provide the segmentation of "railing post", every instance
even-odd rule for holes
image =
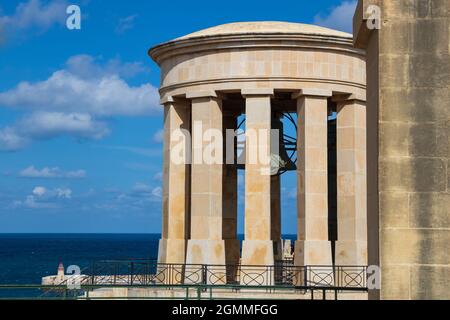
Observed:
[[[202,284],[207,284],[207,265],[202,265]]]
[[[113,284],[116,285],[117,279],[117,277],[119,270],[118,262],[117,261],[114,265],[114,271]]]
[[[304,266],[304,286],[307,287],[308,285],[308,266]]]
[[[131,262],[131,268],[130,272],[131,274],[130,285],[133,285],[134,267],[134,262]]]
[[[363,286],[366,288],[368,288],[367,277],[368,274],[367,273],[368,266],[364,266],[363,269]]]
[[[275,267],[273,266],[267,266],[267,267],[269,270],[269,276],[270,277],[266,278],[266,285],[269,286],[275,285]],[[272,292],[272,288],[270,288],[268,290],[270,294]],[[273,279],[273,283],[272,284],[272,279]],[[273,274],[273,278],[272,277]]]
[[[91,267],[91,284],[94,285],[95,285],[94,280],[95,282],[95,273],[96,269],[95,271],[96,266],[95,262],[92,262]]]
[[[339,285],[340,280],[335,278],[339,277],[339,269],[340,267],[335,265],[334,264],[332,269],[333,271],[333,278],[334,286],[336,287],[340,286]]]
[[[181,284],[185,284],[185,280],[186,266],[185,264],[181,264],[180,267],[181,272],[180,281]]]

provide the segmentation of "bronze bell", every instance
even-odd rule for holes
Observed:
[[[283,122],[281,121],[280,117],[274,115],[272,118],[272,129],[278,129],[278,143],[279,151],[277,154],[276,150],[271,150],[271,175],[278,175],[283,173],[287,171],[295,171],[297,168],[295,164],[289,156],[287,151],[296,151],[296,145],[295,138],[289,137],[284,134]],[[245,142],[238,141],[236,146],[237,164],[237,169],[245,169],[245,154],[246,156]]]

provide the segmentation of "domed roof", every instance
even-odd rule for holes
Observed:
[[[225,35],[252,34],[300,34],[319,35],[352,38],[351,34],[327,28],[314,25],[297,23],[270,21],[258,21],[256,22],[242,22],[230,23],[217,26],[201,30],[176,39],[174,40],[182,40],[201,37]]]

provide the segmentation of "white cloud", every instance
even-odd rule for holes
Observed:
[[[84,113],[72,113],[50,112],[36,112],[21,120],[18,125],[20,131],[24,136],[28,136],[36,138],[51,138],[62,135],[66,135],[83,138],[100,139],[109,133],[109,130],[104,122],[94,120],[90,114]]]
[[[45,3],[39,0],[28,0],[30,1],[20,3],[13,14],[9,16],[6,15],[0,16],[0,27],[1,27],[9,31],[18,30],[28,30],[33,28],[38,29],[45,30],[54,25],[64,25],[67,17],[66,13],[66,9],[68,5],[68,2],[64,0],[56,0]]]
[[[122,34],[126,32],[126,31],[133,28],[134,27],[134,23],[138,15],[134,14],[120,19],[119,20],[118,24],[115,30],[117,32],[115,33]]]
[[[160,205],[162,196],[162,188],[158,186],[153,186],[140,182],[136,182],[131,189],[125,191],[114,188],[107,191],[107,192],[111,198],[106,201],[104,200],[94,206],[98,209],[121,210],[124,212],[131,210],[138,210],[140,211],[145,210],[146,212],[155,205]]]
[[[41,198],[49,199],[56,198],[70,199],[72,194],[72,190],[68,188],[58,188],[50,190],[49,190],[42,186],[37,186],[32,190],[32,195]]]
[[[114,58],[109,60],[102,64],[99,58],[95,58],[89,55],[83,54],[76,55],[69,58],[66,63],[66,67],[67,71],[74,75],[84,79],[100,78],[106,76],[119,75],[117,76],[128,78],[132,77],[140,73],[146,73],[150,70],[140,62],[123,63],[120,58]]]
[[[33,83],[25,81],[20,83],[14,88],[0,93],[0,106],[21,110],[25,112],[25,116],[14,124],[0,128],[0,150],[13,151],[19,150],[34,140],[39,139],[48,139],[64,135],[71,136],[78,138],[99,139],[107,135],[109,131],[106,120],[113,116],[135,116],[160,114],[159,95],[157,88],[148,83],[136,86],[131,86],[121,77],[132,77],[147,70],[141,63],[123,63],[117,58],[101,63],[91,56],[85,55],[78,55],[69,58],[66,64],[66,68],[54,72],[48,79]]]
[[[58,198],[61,198],[70,199],[72,195],[72,190],[68,188],[57,188],[56,190],[55,188],[55,193]]]
[[[164,139],[164,130],[162,129],[154,133],[152,140],[157,143],[162,143]]]
[[[40,197],[44,195],[47,191],[45,187],[38,186],[34,188],[32,192],[35,195]]]
[[[34,197],[36,196],[30,195],[26,197],[24,201],[15,201],[13,204],[14,207],[23,207],[35,209],[51,208],[55,208],[58,206],[54,203],[48,202],[41,202]]]
[[[0,129],[0,151],[15,151],[23,148],[28,143],[28,139],[18,134],[18,133],[15,128],[10,127],[6,127],[2,129]]]
[[[19,200],[12,203],[13,208],[23,207],[32,209],[55,208],[60,207],[61,203],[72,198],[72,190],[68,188],[58,188],[49,190],[42,186],[37,186],[33,189],[31,194],[27,195],[23,201]]]
[[[100,139],[109,134],[110,131],[105,122],[95,120],[90,114],[51,112],[45,112],[42,111],[28,114],[18,121],[12,126],[8,126],[4,128],[0,128],[0,151],[16,151],[21,149],[28,145],[31,141],[39,139],[49,139],[61,136],[69,136],[77,138],[90,139]]]
[[[352,31],[352,23],[357,3],[356,0],[350,1],[344,1],[338,6],[333,8],[328,15],[324,16],[319,14],[314,17],[314,24],[351,33]]]
[[[159,181],[163,181],[163,172],[159,172],[157,173],[153,176],[153,178],[154,180]]]
[[[55,167],[51,168],[45,167],[41,169],[37,169],[33,166],[29,166],[18,173],[20,177],[33,178],[82,178],[86,177],[86,170],[64,171],[59,168],[60,167]]]
[[[123,199],[134,198],[141,198],[147,201],[153,202],[155,201],[159,201],[162,197],[162,188],[158,186],[156,187],[152,187],[146,184],[142,183],[136,183],[133,187],[130,193],[126,194],[121,194],[122,201]]]
[[[46,80],[36,83],[20,82],[15,89],[0,93],[0,105],[25,110],[42,110],[56,112],[68,112],[87,113],[98,116],[115,116],[119,115],[132,116],[155,114],[160,112],[158,89],[149,84],[144,84],[134,87],[130,86],[117,75],[108,75],[86,79],[65,70],[59,70],[54,73]]]

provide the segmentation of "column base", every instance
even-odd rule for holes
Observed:
[[[190,239],[192,240],[188,240],[186,260],[185,279],[185,283],[194,284],[226,284],[225,252],[225,240]]]
[[[253,266],[255,265],[264,266],[274,266],[273,241],[271,240],[244,240],[242,244],[242,265],[249,265]]]
[[[274,264],[273,241],[269,240],[244,240],[242,246],[242,265],[239,276],[241,285],[274,285]]]
[[[338,266],[366,266],[368,262],[367,261],[367,241],[358,240],[340,240],[335,242],[335,264]]]
[[[158,268],[156,277],[156,281],[160,283],[169,284],[178,284],[182,283],[183,279],[183,266],[185,262],[186,240],[182,239],[160,239],[159,243],[158,252]]]
[[[182,239],[159,239],[158,256],[158,263],[165,263],[184,264],[185,262],[186,244],[186,240]]]
[[[188,240],[186,259],[186,264],[192,264],[215,265],[225,265],[225,241],[223,240],[193,239]]]
[[[305,269],[300,270],[296,280],[297,285],[320,286],[334,286],[334,278],[332,258],[331,242],[326,240],[301,240],[295,242],[294,264]]]
[[[318,265],[323,266],[332,266],[332,257],[331,242],[326,240],[300,240],[295,242],[295,250],[294,254],[295,260],[295,265],[298,266]]]

